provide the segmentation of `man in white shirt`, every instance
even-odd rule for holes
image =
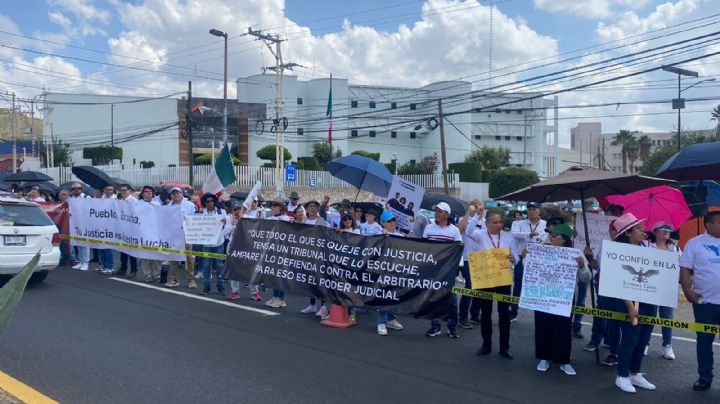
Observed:
[[[481,230],[485,228],[484,207],[484,203],[478,199],[474,199],[470,201],[468,210],[465,215],[458,223],[458,228],[463,235],[464,248],[463,251],[463,265],[460,270],[462,280],[457,279],[465,284],[465,288],[470,288],[470,283],[469,264],[467,256],[469,252],[477,251],[478,247],[475,241],[470,236],[476,229]],[[479,324],[480,303],[479,299],[461,295],[459,307],[459,327],[467,329],[473,329],[472,323]]]
[[[325,226],[326,227],[331,227],[329,223],[326,220],[319,216],[320,203],[315,200],[310,200],[305,205],[306,213],[305,224]]]
[[[451,213],[451,209],[448,204],[444,202],[440,202],[434,207],[435,213],[435,221],[426,227],[423,234],[423,238],[430,240],[448,242],[462,242],[462,236],[458,228],[449,222]],[[447,326],[447,336],[451,338],[460,338],[456,331],[456,326],[458,322],[458,314],[457,303],[455,295],[451,293],[450,300],[451,306],[449,320]],[[441,334],[441,325],[439,320],[435,319],[431,323],[431,327],[426,331],[425,335],[429,337],[433,337]]]
[[[33,202],[41,203],[42,202],[46,202],[45,198],[44,198],[40,195],[39,188],[38,186],[32,186],[29,192],[28,191],[27,199]]]
[[[289,198],[290,200],[287,206],[287,214],[290,215],[294,215],[294,213],[298,206],[300,206],[300,198],[299,194],[295,191],[292,191]]]
[[[546,225],[546,221],[540,218],[540,204],[536,202],[527,202],[527,218],[519,221],[514,221],[511,228],[512,234],[516,242],[516,249],[522,257],[522,253],[526,248],[528,243],[543,243],[548,235],[545,231]],[[514,267],[512,296],[519,297],[522,287],[523,270],[524,270],[523,260],[521,257]],[[510,321],[513,322],[517,321],[518,309],[518,305],[512,304],[510,307],[511,314]]]
[[[133,195],[132,194],[132,189],[130,185],[128,184],[121,184],[119,187],[119,192],[118,199],[124,200],[130,202],[136,202],[139,200]]]
[[[375,221],[377,214],[376,209],[369,209],[365,212],[366,222],[358,225],[361,231],[361,235],[369,236],[381,234],[383,233],[383,228],[380,224]]]
[[[106,248],[102,249],[99,249],[99,257],[101,264],[101,268],[95,269],[105,274],[112,274],[114,271],[114,250],[110,248]],[[114,184],[107,184],[103,189],[103,193],[101,199],[116,199]]]
[[[173,209],[179,209],[182,215],[193,215],[196,211],[195,205],[183,197],[181,188],[175,187],[172,188],[170,193],[171,201],[166,207]],[[197,288],[196,282],[194,276],[194,256],[188,254],[185,261],[185,269],[187,278],[188,288],[193,289]],[[169,279],[165,286],[171,288],[180,286],[178,279],[179,261],[169,261]],[[192,250],[192,245],[186,244],[186,250]]]
[[[706,214],[704,218],[706,233],[697,236],[688,241],[680,259],[681,272],[680,277],[680,282],[687,301],[692,303],[696,323],[720,325],[720,211],[714,211]],[[693,385],[694,391],[705,391],[710,388],[713,378],[713,367],[714,363],[713,350],[714,333],[697,332],[697,357],[699,378]]]
[[[120,252],[120,260],[121,264],[119,269],[112,274],[116,276],[122,276],[135,277],[137,270],[137,259],[123,252]],[[120,184],[118,187],[119,191],[117,199],[126,201],[130,203],[137,203],[138,199],[132,194],[132,187],[128,184]],[[130,263],[130,273],[127,272],[128,266],[128,260]]]
[[[74,247],[77,251],[77,263],[71,268],[78,269],[82,271],[86,271],[89,269],[90,251],[90,247],[84,246],[73,246],[74,242],[71,241],[71,248]],[[76,182],[71,185],[71,198],[90,198],[90,196],[86,195],[82,192],[82,183]],[[71,259],[73,254],[71,249]]]
[[[271,201],[270,204],[272,212],[272,216],[267,220],[274,220],[287,222],[291,222],[292,219],[284,213],[285,211],[285,207],[283,203],[278,201]],[[285,298],[285,291],[280,289],[273,289],[273,293],[272,298],[264,304],[270,307],[277,308],[287,307],[284,298]]]
[[[160,273],[161,269],[161,261],[148,259],[139,259],[138,263],[144,275],[144,280],[146,283],[159,282],[161,277]],[[154,196],[155,188],[149,185],[145,185],[142,189],[141,198],[136,204],[148,204],[152,206],[160,206],[159,203],[154,200]]]

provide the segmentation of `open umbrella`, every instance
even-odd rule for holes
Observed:
[[[119,188],[120,185],[130,185],[130,184],[127,180],[117,177],[110,177],[113,182],[113,186],[114,184],[115,188]]]
[[[93,166],[76,166],[72,168],[72,173],[79,179],[95,189],[101,190],[108,185],[113,185],[114,181],[104,172]]]
[[[325,164],[325,168],[334,176],[341,179],[358,188],[358,195],[360,190],[366,190],[383,197],[387,196],[393,180],[393,176],[387,168],[382,164],[370,158],[358,155],[351,155],[335,159]]]
[[[438,194],[434,195],[429,195],[424,197],[419,207],[423,209],[433,210],[434,206],[441,202],[446,202],[450,206],[452,213],[458,216],[464,216],[469,206],[468,203],[460,199],[444,194]]]
[[[8,175],[3,181],[7,183],[32,182],[36,182],[53,181],[53,178],[43,173],[35,171],[24,171],[22,172],[16,173]]]
[[[40,191],[52,196],[56,195],[59,190],[59,187],[50,182],[41,182],[37,183],[26,183],[22,184],[21,188],[25,191],[29,191],[32,187],[37,186]]]
[[[625,212],[633,213],[636,217],[643,218],[648,218],[645,222],[645,230],[650,231],[655,223],[662,222],[672,224],[675,229],[677,229],[690,218],[692,214],[683,196],[681,191],[667,186],[659,186],[638,191],[625,195],[615,195],[607,197],[608,202],[623,206]]]
[[[66,190],[70,191],[72,187],[73,184],[78,183],[78,181],[70,181],[64,183],[59,186],[59,190]],[[87,195],[92,195],[94,191],[93,190],[90,186],[84,183],[80,182],[80,184],[82,188],[82,192],[86,194]]]
[[[679,181],[712,180],[720,180],[720,140],[718,142],[695,144],[689,146],[669,158],[658,170],[655,174],[655,177],[671,179]]]

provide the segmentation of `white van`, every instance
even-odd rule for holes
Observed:
[[[42,253],[37,267],[30,280],[32,282],[40,282],[47,277],[49,270],[55,269],[59,264],[61,256],[59,230],[50,218],[39,205],[33,202],[4,197],[0,197],[0,277],[11,277],[19,273],[38,251]]]

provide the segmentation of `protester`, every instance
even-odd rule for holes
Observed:
[[[312,200],[305,204],[306,213],[305,224],[316,225],[328,227],[331,227],[329,223],[326,220],[319,216],[319,211],[320,205],[318,201]]]
[[[247,218],[260,219],[265,219],[265,214],[263,210],[260,206],[259,200],[257,196],[254,196],[251,201],[249,209],[246,210],[243,217]],[[262,297],[260,293],[260,289],[258,285],[253,283],[249,283],[248,287],[250,294],[250,298],[255,301],[262,301]],[[239,282],[237,285],[239,291]],[[232,288],[232,281],[231,286]]]
[[[99,254],[99,258],[101,263],[101,267],[95,269],[99,271],[104,274],[114,274],[114,250],[110,248],[106,248],[104,249],[100,249]],[[101,199],[116,199],[115,190],[114,185],[109,184],[103,188],[103,194]]]
[[[628,300],[612,299],[615,303],[615,310],[628,314],[629,321],[620,322],[621,336],[618,354],[618,369],[615,384],[622,390],[629,393],[636,393],[635,386],[650,390],[655,390],[656,386],[646,380],[640,372],[645,348],[651,336],[653,325],[633,324],[640,315],[656,317],[657,313],[657,306],[644,303],[638,303]],[[614,222],[614,227],[616,231],[615,241],[632,245],[642,245],[645,236],[643,223],[645,219],[639,220],[631,213],[625,213]]]
[[[40,194],[40,190],[38,186],[32,186],[30,190],[27,195],[27,199],[30,201],[39,203],[46,202],[46,198],[42,197]]]
[[[279,201],[271,201],[270,204],[272,212],[272,216],[267,220],[274,220],[279,221],[290,222],[291,218],[284,214],[285,210],[285,207],[283,203]],[[280,289],[273,289],[273,294],[271,299],[265,303],[265,305],[276,308],[286,307],[285,298],[285,291]]]
[[[340,227],[336,230],[339,232],[347,232],[355,234],[360,234],[360,230],[357,228],[357,224],[353,215],[349,212],[345,212],[341,214]]]
[[[376,210],[371,208],[365,213],[365,217],[366,221],[360,225],[361,233],[366,236],[378,235],[383,233],[383,228],[380,224],[376,222],[377,212]]]
[[[386,336],[388,334],[387,329],[399,330],[403,330],[403,325],[396,320],[396,315],[387,309],[382,308],[378,309],[377,322],[377,333],[382,336]],[[394,215],[390,210],[385,210],[381,216],[382,229],[382,234],[385,234],[394,236],[403,237],[404,235],[396,230],[396,219]]]
[[[449,218],[452,213],[450,206],[445,202],[441,202],[434,206],[435,214],[435,221],[426,227],[423,234],[423,238],[434,241],[451,242],[458,242],[462,243],[462,236],[458,228],[449,222]],[[458,311],[456,298],[454,294],[450,294],[450,314],[447,326],[447,336],[451,338],[460,338],[456,330],[456,326],[458,322]],[[425,335],[429,337],[434,337],[441,334],[441,325],[439,319],[432,319],[430,328],[426,331]]]
[[[173,187],[170,193],[171,201],[166,207],[173,209],[179,209],[181,215],[192,215],[196,213],[195,205],[185,199],[181,189],[177,187]],[[185,258],[184,265],[186,273],[187,283],[188,288],[193,289],[198,288],[194,276],[194,256],[188,254]],[[176,261],[169,261],[169,279],[165,286],[172,288],[180,286],[178,279],[178,274],[180,262]],[[189,244],[186,244],[185,249],[190,251],[193,247]]]
[[[123,252],[120,252],[120,260],[121,264],[119,269],[114,272],[113,275],[120,276],[126,276],[133,279],[136,275],[138,265],[137,264],[137,258],[129,255]],[[117,199],[132,203],[137,203],[138,199],[132,194],[132,187],[128,184],[119,184],[119,192]],[[130,272],[128,272],[128,260],[130,265]]]
[[[244,217],[246,217],[246,209],[244,205],[238,201],[233,201],[231,204],[232,215],[231,219],[225,227],[223,231],[225,235],[231,239],[240,220]],[[230,280],[231,292],[228,297],[229,300],[237,300],[239,297],[240,281]],[[229,253],[229,246],[225,253]]]
[[[363,208],[357,205],[354,209],[354,213],[353,217],[358,228],[360,228],[364,222],[365,221]]]
[[[82,271],[86,271],[89,269],[90,253],[90,248],[85,246],[80,246],[78,245],[73,247],[77,250],[76,258],[78,262],[71,269],[77,269]],[[82,184],[76,182],[71,185],[71,198],[89,198],[90,196],[85,195],[82,191]],[[73,244],[71,241],[71,245]],[[72,250],[71,253],[72,256]]]
[[[119,186],[119,192],[118,199],[124,200],[130,202],[137,202],[138,200],[132,193],[132,187],[128,184],[122,184],[120,185]]]
[[[488,211],[485,216],[485,229],[479,229],[476,225],[476,217],[470,219],[465,233],[474,241],[478,252],[497,248],[507,248],[510,252],[508,259],[511,266],[519,261],[517,244],[513,239],[512,234],[502,230],[503,224],[502,217],[498,212]],[[492,352],[492,314],[493,300],[481,299],[480,304],[480,321],[482,340],[482,345],[476,354],[481,356],[486,355]],[[513,359],[514,357],[510,350],[510,317],[509,304],[499,301],[497,305],[498,317],[500,355],[507,359]],[[485,292],[509,295],[511,291],[511,285],[480,289]]]
[[[299,194],[295,191],[292,191],[289,198],[290,200],[287,206],[286,210],[286,214],[291,217],[294,216],[294,213],[296,209],[300,206],[301,206],[300,202],[300,198]]]
[[[318,212],[320,205],[318,201],[312,200],[305,203],[306,215],[303,224],[330,227],[329,223],[324,219],[318,215]],[[310,297],[309,305],[302,309],[301,313],[305,314],[316,313],[314,314],[322,320],[326,319],[330,316],[324,300],[321,300],[318,307],[317,297]]]
[[[161,279],[161,261],[149,259],[139,259],[139,264],[144,276],[144,280],[146,283],[159,282]],[[144,204],[148,204],[151,206],[160,206],[158,202],[154,200],[154,196],[155,188],[149,185],[145,185],[142,189],[141,198],[137,203],[141,205]]]
[[[568,375],[576,375],[576,372],[570,363],[572,343],[571,338],[571,317],[547,313],[535,310],[534,314],[535,334],[535,355],[538,360],[537,370],[543,372],[548,370],[551,362],[559,364],[562,371]],[[548,244],[557,247],[573,247],[572,238],[573,232],[571,228],[564,223],[554,224],[558,221],[552,221],[552,228],[545,229],[548,234]],[[578,277],[581,272],[589,274],[589,270],[581,253],[578,249],[576,259],[578,266]]]
[[[66,189],[61,189],[58,194],[58,198],[59,202],[64,202],[68,200],[70,196],[70,192]]]
[[[460,275],[458,281],[464,283],[465,288],[471,288],[470,277],[470,270],[468,254],[479,249],[477,244],[472,236],[475,230],[481,230],[485,228],[484,207],[484,203],[478,199],[474,199],[469,202],[468,210],[462,219],[458,222],[458,228],[463,235],[464,248],[463,251],[463,264],[460,268]],[[459,327],[466,329],[472,329],[474,324],[480,324],[479,316],[481,304],[479,299],[463,295],[460,299],[459,308]]]
[[[659,222],[654,224],[648,234],[648,239],[643,243],[648,247],[666,251],[674,252],[679,256],[682,252],[680,248],[669,236],[674,230],[673,225],[663,222]],[[675,360],[675,355],[672,346],[672,327],[661,327],[662,338],[663,358],[670,360]],[[659,317],[665,319],[674,319],[674,309],[671,307],[659,306]],[[645,355],[647,355],[648,347],[645,347]]]
[[[691,239],[685,244],[685,248],[680,259],[680,281],[683,292],[688,302],[692,303],[695,321],[703,324],[720,325],[720,211],[711,211],[704,216],[704,224],[706,232]],[[711,386],[714,377],[713,370],[714,365],[713,342],[716,334],[703,332],[696,332],[696,347],[698,379],[693,386],[694,391],[707,391]]]
[[[201,270],[203,274],[203,287],[202,294],[206,295],[210,293],[211,288],[212,270],[215,270],[216,287],[218,295],[225,295],[225,290],[221,276],[225,261],[221,258],[215,258],[205,257],[202,263]],[[198,214],[205,215],[219,215],[223,223],[227,222],[224,210],[218,206],[219,202],[215,195],[206,193],[201,199],[203,208]],[[224,253],[224,236],[221,231],[214,242],[207,245],[203,245],[201,251],[207,253],[221,254]]]
[[[545,241],[546,233],[545,234],[546,221],[540,218],[540,204],[536,202],[527,202],[527,209],[528,219],[512,222],[512,234],[517,244],[516,249],[520,252],[525,250],[528,243],[541,243]],[[515,264],[514,270],[512,296],[519,297],[522,289],[522,282],[524,266],[522,256],[517,264]],[[517,321],[518,307],[515,303],[510,306],[511,315],[510,319],[511,323]]]

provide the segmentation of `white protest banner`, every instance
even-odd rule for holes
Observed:
[[[571,313],[578,269],[576,258],[582,254],[573,248],[551,246],[546,244],[530,243],[527,245],[528,253],[524,261],[524,272],[519,307],[542,312],[569,317]]]
[[[679,257],[677,253],[605,240],[602,246],[601,269],[600,274],[599,295],[669,307],[677,308],[679,273]]]
[[[186,244],[209,245],[213,245],[217,243],[218,235],[222,230],[224,224],[222,220],[225,216],[217,215],[193,215],[187,214],[183,216],[183,226]]]
[[[591,248],[596,258],[603,241],[610,238],[609,231],[609,224],[618,217],[614,216],[604,215],[600,214],[590,213],[587,216],[587,222]],[[575,230],[577,234],[575,240],[574,245],[583,251],[586,245],[585,236],[585,227],[582,215],[581,213],[576,219]]]
[[[394,176],[392,185],[388,194],[386,208],[390,210],[395,215],[397,222],[397,228],[407,234],[412,226],[413,219],[419,212],[420,205],[424,196],[425,189],[408,181],[404,180],[398,176]]]
[[[95,239],[103,241],[133,244],[144,249],[109,246],[99,244],[74,241],[75,244],[101,249],[112,248],[138,258],[161,260],[184,261],[186,256],[152,251],[152,247],[156,247],[185,250],[185,243],[180,208],[151,205],[147,203],[132,202],[113,199],[71,198],[68,200],[70,215],[70,236]]]

